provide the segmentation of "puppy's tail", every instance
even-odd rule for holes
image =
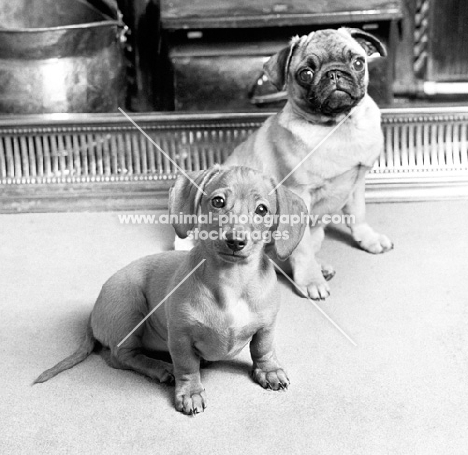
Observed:
[[[90,355],[94,348],[97,340],[94,338],[90,322],[89,321],[87,328],[85,338],[77,350],[72,354],[51,368],[43,372],[33,383],[33,385],[37,383],[42,383],[47,381],[63,371],[71,368],[86,359]]]

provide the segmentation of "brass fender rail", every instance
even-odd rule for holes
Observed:
[[[177,167],[159,151],[122,114],[49,114],[38,116],[12,116],[0,117],[0,212],[92,211],[103,210],[165,209],[167,205],[167,192],[177,173]],[[375,202],[468,198],[468,106],[456,107],[382,109],[382,125],[385,137],[385,148],[368,178],[367,198]],[[199,170],[224,161],[231,151],[260,125],[270,113],[193,113],[189,114],[167,113],[131,114],[136,123],[184,170]]]

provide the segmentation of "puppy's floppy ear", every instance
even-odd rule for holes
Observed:
[[[294,51],[301,38],[296,37],[291,40],[291,44],[278,52],[278,53],[272,56],[263,66],[265,72],[271,82],[278,90],[282,90],[287,82],[288,74],[291,61]]]
[[[276,230],[280,236],[279,240],[275,240],[275,248],[278,259],[285,260],[290,256],[301,240],[305,230],[308,226],[308,210],[302,198],[297,195],[283,186],[279,186],[275,192],[277,200],[277,213],[279,221],[276,227]],[[300,221],[291,223],[291,216],[299,217]],[[304,222],[306,218],[307,222]]]
[[[345,30],[363,47],[369,57],[377,52],[378,52],[382,58],[387,56],[386,48],[384,45],[378,38],[373,35],[362,30],[357,28],[342,28]]]
[[[189,231],[193,229],[195,225],[194,216],[188,217],[186,215],[197,215],[198,209],[203,193],[204,189],[213,176],[220,172],[221,167],[217,165],[205,171],[189,172],[178,176],[174,185],[170,190],[169,195],[169,215],[176,215],[179,219],[172,223],[177,235],[181,238],[186,238]],[[179,216],[182,215],[186,219],[187,223],[183,223]]]

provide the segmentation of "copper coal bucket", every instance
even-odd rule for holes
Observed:
[[[113,112],[124,103],[126,82],[124,54],[124,25],[120,19],[118,11],[101,12],[82,0],[0,0],[0,114],[67,113],[76,112]]]

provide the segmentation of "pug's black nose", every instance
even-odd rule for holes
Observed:
[[[234,234],[226,234],[226,243],[229,248],[234,252],[242,250],[246,245],[247,243],[245,238],[235,236]]]
[[[337,70],[331,70],[333,71],[328,71],[326,74],[328,78],[332,80],[333,82],[337,82],[340,78],[341,80],[342,75],[341,71]]]

